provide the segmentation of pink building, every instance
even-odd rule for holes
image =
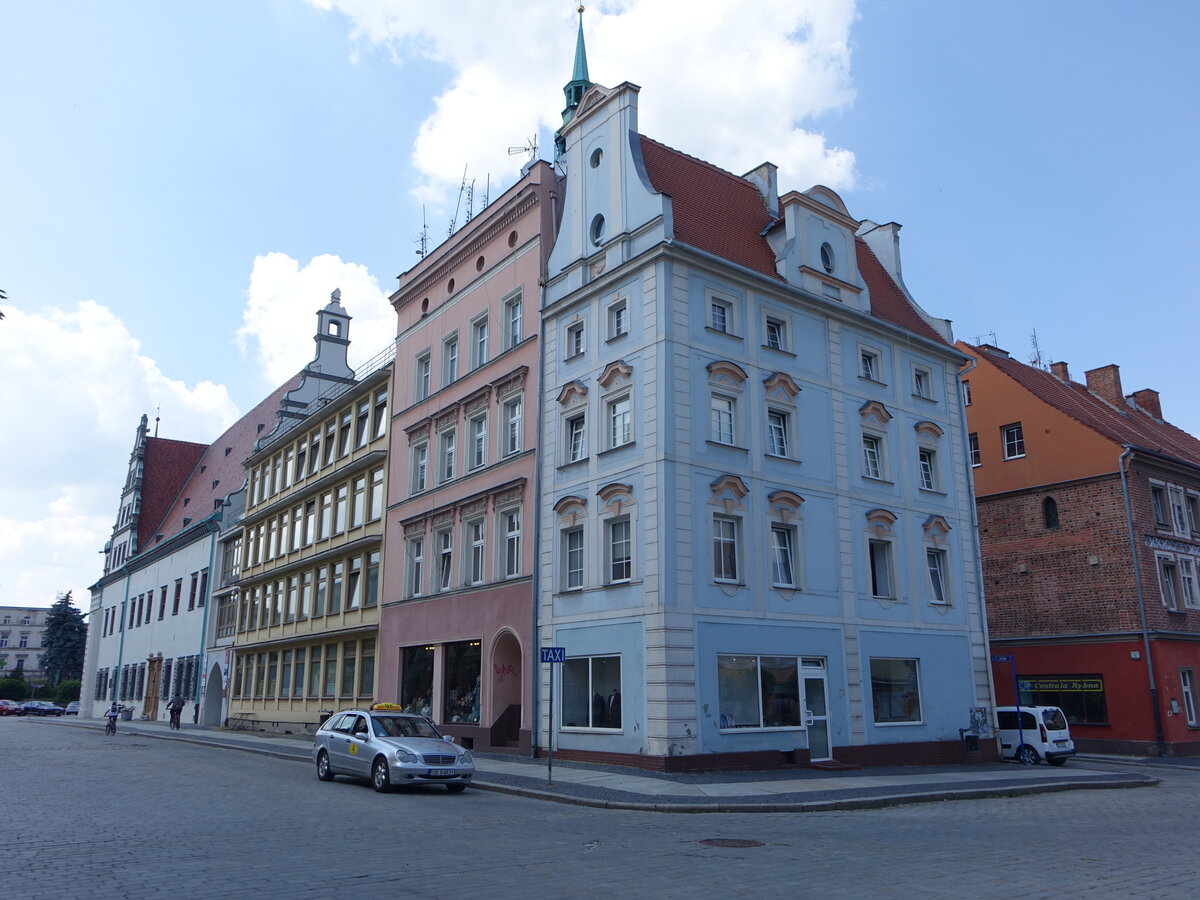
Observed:
[[[539,281],[544,274],[554,223],[552,193],[557,178],[547,163],[539,161],[509,190],[399,279],[399,288],[390,298],[399,318],[394,379],[383,603],[381,611],[378,697],[426,714],[469,748],[529,747],[532,719],[533,592],[539,351]]]

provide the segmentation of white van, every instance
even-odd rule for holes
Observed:
[[[1059,708],[1050,706],[997,707],[997,733],[1001,746],[1000,757],[1020,760],[1028,764],[1037,764],[1044,758],[1050,765],[1061,765],[1076,752],[1065,715]],[[1020,713],[1020,729],[1018,729],[1018,708]]]

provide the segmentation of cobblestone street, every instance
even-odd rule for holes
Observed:
[[[759,897],[1125,897],[1190,898],[1200,895],[1200,865],[1190,847],[1200,795],[1200,771],[1155,768],[1161,786],[1134,790],[1083,790],[1023,797],[957,801],[842,813],[677,815],[593,809],[474,790],[455,796],[435,787],[381,797],[364,782],[318,783],[310,766],[253,754],[9,718],[0,720],[0,758],[5,759],[7,814],[0,828],[6,850],[4,898],[139,898],[165,894],[184,898],[382,896],[443,898],[468,892],[493,897]],[[712,847],[705,840],[761,841],[761,847]]]

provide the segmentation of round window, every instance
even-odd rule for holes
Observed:
[[[514,229],[508,236],[508,245],[510,248],[515,247],[518,239],[518,234]]]
[[[455,278],[450,278],[447,285],[447,290],[448,294],[452,294],[454,292],[455,284]]]
[[[602,215],[597,214],[593,219],[591,225],[590,234],[592,243],[599,246],[603,240],[605,231],[605,221]]]
[[[475,266],[477,271],[482,271],[485,265],[485,259],[482,255],[476,261]]]
[[[428,313],[429,303],[429,298],[426,297],[422,299],[421,306],[421,312],[423,316]]]
[[[589,162],[592,168],[598,168],[603,158],[603,150],[600,148],[596,148],[590,156]]]
[[[836,263],[833,249],[830,244],[827,242],[822,244],[820,250],[821,262],[823,267],[827,273],[831,273],[835,270]]]

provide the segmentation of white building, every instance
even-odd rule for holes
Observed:
[[[41,656],[44,651],[43,638],[48,609],[10,606],[0,606],[0,678],[5,677],[16,670],[20,670],[22,677],[31,684],[41,678]]]

